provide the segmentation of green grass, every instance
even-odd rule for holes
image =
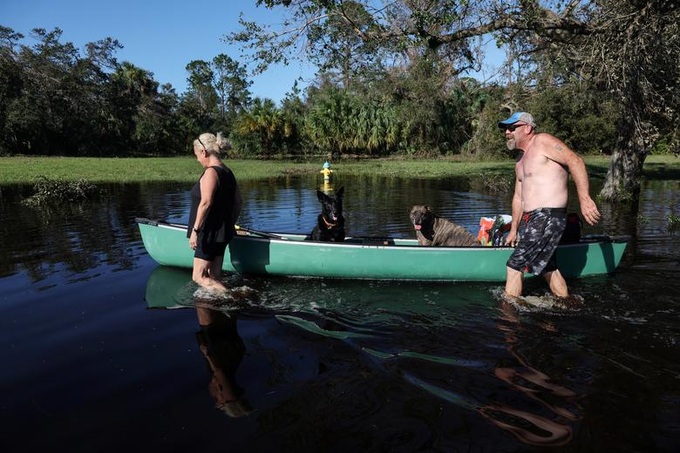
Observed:
[[[143,158],[108,158],[40,157],[17,156],[13,157],[0,157],[0,185],[15,184],[33,184],[41,177],[66,181],[86,180],[93,183],[110,182],[118,183],[163,181],[192,182],[201,174],[201,167],[193,157]],[[413,159],[376,159],[338,160],[332,162],[332,169],[336,175],[349,175],[356,176],[371,175],[428,178],[455,176],[479,177],[512,176],[515,162],[510,158],[502,161],[472,161],[452,158],[411,160]],[[238,180],[261,179],[284,175],[319,174],[323,164],[323,159],[313,162],[297,162],[290,160],[260,160],[228,159],[224,161],[235,173]],[[649,156],[645,163],[645,176],[652,179],[680,179],[680,159],[672,156]],[[609,157],[585,157],[592,178],[604,178],[609,164]]]

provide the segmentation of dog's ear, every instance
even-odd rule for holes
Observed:
[[[338,198],[343,196],[344,192],[344,186],[341,186],[336,193],[336,197]]]
[[[317,197],[319,201],[323,203],[328,197],[325,193],[317,189]]]

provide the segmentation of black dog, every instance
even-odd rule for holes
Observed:
[[[345,238],[345,219],[343,215],[343,199],[344,187],[341,187],[334,196],[330,196],[317,189],[317,196],[322,206],[322,213],[318,216],[317,223],[311,234],[311,239],[316,241],[333,242],[342,242]]]

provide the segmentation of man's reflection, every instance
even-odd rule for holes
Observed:
[[[513,306],[505,302],[501,304],[502,320],[498,327],[505,333],[508,350],[518,361],[518,366],[497,366],[494,372],[496,377],[507,383],[513,388],[520,391],[549,410],[554,415],[551,419],[526,411],[499,404],[491,404],[480,408],[480,412],[498,426],[510,432],[523,442],[534,445],[549,446],[560,446],[569,443],[573,437],[572,423],[580,419],[578,412],[577,395],[573,390],[552,382],[549,376],[531,366],[527,358],[516,348],[519,344],[518,334],[521,327],[519,318]],[[554,331],[554,326],[544,323],[541,327],[547,331]]]
[[[211,378],[209,385],[209,390],[215,402],[215,406],[231,417],[240,417],[249,413],[253,410],[249,404],[243,397],[245,390],[237,384],[235,376],[245,352],[245,346],[237,331],[237,320],[235,315],[231,315],[212,307],[203,304],[196,307],[200,330],[195,334],[201,351],[206,360]]]

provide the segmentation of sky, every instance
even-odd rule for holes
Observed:
[[[161,84],[170,83],[179,95],[186,91],[186,65],[193,60],[211,61],[216,55],[225,54],[245,65],[239,46],[228,46],[222,39],[227,34],[240,29],[238,22],[239,14],[243,13],[245,19],[268,24],[281,24],[283,17],[280,11],[255,6],[256,0],[193,0],[187,1],[157,0],[0,0],[0,24],[28,37],[33,28],[42,28],[50,31],[57,27],[62,30],[61,43],[71,42],[82,51],[85,44],[109,37],[118,40],[123,47],[114,54],[119,62],[127,61],[142,69],[152,72],[155,80]],[[289,93],[298,78],[298,88],[304,89],[314,79],[315,71],[312,66],[295,63],[271,67],[264,74],[249,77],[254,82],[250,89],[253,96],[271,99],[278,103]],[[493,73],[493,61],[502,59],[500,52],[490,46],[488,67]],[[21,43],[31,45],[30,40]]]
[[[255,0],[193,0],[187,1],[153,0],[0,0],[0,24],[28,37],[33,28],[43,28],[50,31],[57,27],[62,30],[61,43],[71,42],[82,51],[85,44],[110,37],[119,41],[123,48],[114,53],[119,62],[127,61],[152,73],[159,84],[171,83],[179,95],[186,91],[186,65],[193,60],[211,61],[216,55],[225,54],[245,64],[238,46],[229,46],[221,40],[226,34],[239,29],[238,22],[239,14],[243,11],[245,19],[274,24],[282,22],[280,13],[255,6]],[[278,103],[291,90],[296,79],[303,78],[298,84],[301,89],[310,83],[316,73],[311,66],[294,63],[290,66],[274,66],[261,75],[249,78],[254,82],[250,89],[253,96],[271,99]],[[28,40],[21,44],[31,44]]]

